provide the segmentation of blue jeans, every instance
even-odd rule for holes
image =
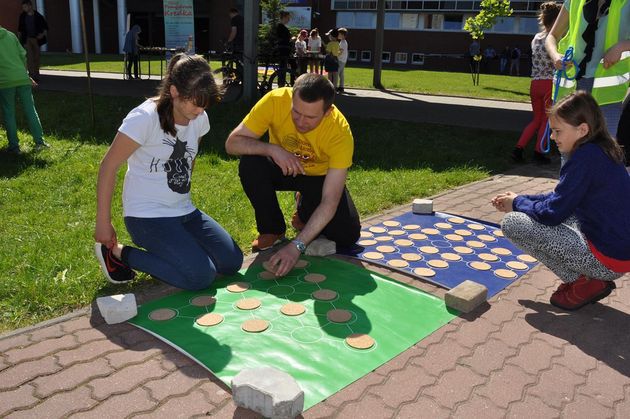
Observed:
[[[129,247],[123,254],[123,259],[132,269],[147,273],[175,287],[188,290],[198,290],[207,288],[213,281],[217,274],[233,275],[241,268],[244,254],[228,233],[214,220],[199,209],[187,215],[176,217],[150,218],[126,217],[124,219],[127,229],[134,243],[146,250]]]

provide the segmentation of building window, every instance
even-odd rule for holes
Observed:
[[[400,27],[401,18],[401,14],[399,13],[386,13],[385,15],[384,26],[385,29],[399,29]]]
[[[391,60],[391,53],[387,51],[384,51],[382,54],[382,62],[385,63],[389,63]]]
[[[354,27],[357,28],[374,29],[376,26],[376,14],[371,12],[359,12],[354,14]]]
[[[361,51],[361,61],[364,62],[370,62],[371,60],[371,51],[369,50],[365,50]]]
[[[395,63],[400,64],[407,64],[408,56],[408,54],[404,52],[397,52],[395,55]]]
[[[498,19],[492,29],[486,32],[503,33],[514,33],[515,19],[511,17],[504,17]]]
[[[462,15],[444,15],[443,26],[443,30],[461,31],[463,27],[463,22]]]
[[[351,61],[356,61],[357,59],[357,50],[348,50],[348,60]]]
[[[424,54],[420,53],[412,53],[411,63],[414,65],[424,65]]]
[[[539,30],[539,26],[538,19],[534,18],[520,17],[519,20],[519,33],[524,34],[536,34]]]

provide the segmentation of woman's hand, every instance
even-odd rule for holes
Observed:
[[[94,236],[95,241],[105,245],[109,250],[117,244],[117,238],[115,230],[111,222],[101,222],[97,221],[95,229]]]
[[[491,204],[498,210],[502,212],[511,212],[513,209],[513,201],[518,195],[513,192],[509,191],[502,194],[497,195],[491,200]]]

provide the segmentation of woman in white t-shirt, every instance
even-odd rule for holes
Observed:
[[[308,51],[310,56],[309,65],[309,72],[319,73],[320,63],[320,56],[322,45],[321,37],[319,35],[318,30],[319,29],[315,28],[311,30],[310,35],[308,39]]]
[[[190,290],[206,289],[218,273],[229,275],[237,272],[243,261],[242,251],[230,236],[217,222],[194,206],[190,196],[191,175],[201,138],[210,128],[205,108],[219,101],[219,92],[207,62],[202,57],[177,54],[170,61],[167,73],[160,86],[158,96],[147,100],[129,113],[120,126],[112,144],[101,163],[98,177],[96,226],[94,235],[96,255],[107,278],[114,283],[123,283],[133,279],[135,270],[147,273],[175,287]],[[134,243],[143,249],[119,244],[111,220],[111,202],[118,170],[126,160],[128,166],[123,187],[123,213],[126,227]]]

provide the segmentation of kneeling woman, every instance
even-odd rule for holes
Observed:
[[[201,57],[178,54],[171,59],[166,76],[160,86],[158,96],[147,100],[129,113],[120,126],[112,144],[102,161],[98,175],[96,228],[94,233],[96,255],[107,278],[114,283],[122,283],[133,279],[135,270],[147,273],[175,287],[190,290],[196,290],[208,287],[217,274],[235,274],[242,265],[243,255],[237,244],[219,224],[192,204],[190,194],[191,178],[200,140],[210,129],[208,117],[204,109],[218,101],[220,96],[207,62]],[[126,160],[128,165],[123,188],[123,208],[125,225],[134,243],[143,249],[119,244],[111,220],[111,202],[118,170]]]
[[[614,281],[630,269],[630,177],[623,166],[624,153],[608,132],[603,115],[593,97],[584,91],[579,91],[556,103],[549,114],[552,137],[561,153],[571,156],[561,170],[559,182],[553,192],[539,195],[516,195],[512,191],[493,197],[492,204],[500,211],[509,212],[502,221],[502,229],[505,235],[519,247],[534,256],[560,277],[563,282],[553,294],[550,301],[553,305],[566,310],[573,310],[606,297],[615,287]]]

